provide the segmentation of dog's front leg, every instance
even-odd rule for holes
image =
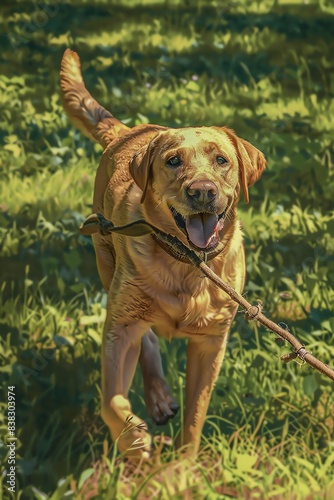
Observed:
[[[147,432],[146,423],[132,413],[131,405],[128,399],[128,392],[133,378],[141,348],[141,338],[150,326],[142,320],[131,324],[123,324],[112,320],[108,314],[104,330],[102,352],[102,388],[103,392],[102,411],[102,417],[110,429],[113,440],[117,440],[118,448],[128,456],[134,459],[149,458],[151,450],[151,437]]]
[[[196,339],[188,339],[186,378],[186,400],[183,430],[177,441],[177,448],[186,444],[185,452],[189,455],[196,454],[199,448],[201,435],[207,412],[213,387],[218,376],[226,349],[227,333],[222,336],[206,336]]]

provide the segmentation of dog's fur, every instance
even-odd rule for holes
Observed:
[[[265,166],[264,155],[245,140],[238,138],[232,130],[224,127],[197,127],[174,129],[153,125],[140,125],[130,129],[116,119],[93,99],[84,86],[77,54],[68,49],[64,55],[61,68],[61,87],[64,107],[70,117],[82,130],[105,148],[96,175],[93,206],[94,212],[102,214],[116,225],[123,225],[142,218],[164,231],[178,237],[184,243],[207,257],[210,268],[240,293],[244,286],[245,266],[242,236],[236,210],[241,188],[248,203],[248,187],[259,178]],[[128,394],[138,359],[143,373],[145,398],[149,414],[158,425],[175,416],[178,407],[164,378],[156,333],[167,338],[187,338],[186,399],[183,431],[177,445],[186,445],[189,453],[197,453],[211,393],[223,360],[230,326],[237,309],[236,303],[195,268],[172,257],[149,235],[134,238],[118,234],[103,236],[96,231],[93,237],[99,274],[104,287],[108,292],[107,317],[103,333],[102,364],[103,394],[102,415],[120,449],[133,457],[145,458],[150,456],[152,440],[143,421],[132,413]],[[173,165],[167,161],[175,157],[179,158],[179,164]]]

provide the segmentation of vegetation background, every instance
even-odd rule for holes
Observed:
[[[0,152],[1,382],[1,446],[3,498],[41,499],[82,498],[193,498],[334,499],[333,383],[307,366],[284,365],[278,357],[291,349],[275,342],[275,336],[255,323],[248,324],[239,313],[233,326],[227,354],[212,400],[203,437],[203,449],[196,462],[177,462],[172,448],[164,448],[158,464],[144,467],[129,479],[124,463],[116,457],[107,430],[100,417],[100,346],[106,299],[97,275],[91,238],[80,236],[77,228],[91,209],[93,180],[102,150],[71,127],[60,104],[58,75],[62,53],[68,46],[80,53],[86,84],[98,101],[129,125],[150,122],[176,127],[195,125],[227,125],[261,149],[268,157],[268,169],[250,192],[251,204],[239,203],[247,254],[247,297],[252,303],[261,298],[265,313],[291,330],[318,358],[333,365],[333,294],[334,104],[334,8],[331,0],[236,0],[230,1],[192,0],[2,0],[0,11],[1,32],[0,73]],[[8,385],[15,385],[17,442],[17,494],[12,496],[6,489],[7,443],[6,403]],[[160,342],[168,380],[177,398],[182,401],[185,376],[185,344],[180,341]],[[134,408],[146,420],[141,378],[137,372],[131,395]],[[172,436],[179,432],[182,413],[163,432]],[[161,429],[148,422],[152,434],[161,435]]]

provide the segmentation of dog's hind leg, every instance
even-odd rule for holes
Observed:
[[[149,415],[157,425],[162,425],[175,416],[179,407],[177,403],[171,394],[171,391],[164,377],[161,357],[158,340],[151,329],[143,337],[141,343],[141,350],[139,362],[143,377],[145,400]]]

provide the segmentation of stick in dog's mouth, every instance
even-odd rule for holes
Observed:
[[[186,235],[188,240],[195,248],[203,250],[211,250],[217,246],[219,242],[219,231],[223,228],[224,222],[224,217],[227,211],[227,208],[220,214],[204,212],[183,217],[174,207],[169,207],[172,213],[174,219],[177,225]]]

